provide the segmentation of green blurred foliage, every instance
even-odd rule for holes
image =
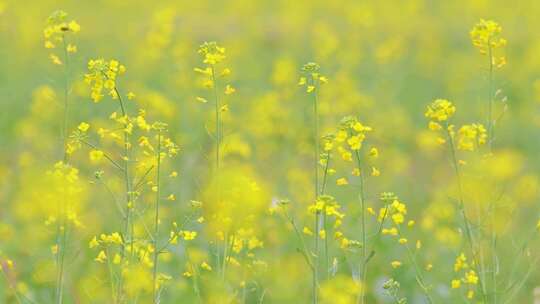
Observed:
[[[200,278],[206,303],[291,303],[310,302],[311,274],[297,248],[299,244],[290,224],[267,211],[278,198],[290,198],[292,211],[301,227],[312,223],[305,210],[313,200],[312,189],[313,135],[311,98],[297,85],[303,63],[315,60],[330,81],[321,88],[319,113],[322,134],[335,131],[341,118],[352,114],[374,129],[369,140],[381,150],[377,165],[382,176],[367,180],[367,205],[379,210],[378,193],[389,190],[400,195],[417,225],[408,233],[411,244],[422,239],[421,264],[434,266],[425,276],[438,303],[464,302],[463,295],[450,288],[455,257],[464,249],[456,203],[456,183],[447,151],[436,143],[423,115],[427,104],[438,97],[452,100],[457,108],[455,123],[485,122],[488,98],[488,61],[470,42],[469,31],[480,18],[494,19],[503,27],[508,65],[496,71],[494,85],[507,100],[508,109],[497,125],[494,146],[495,159],[487,162],[468,156],[463,181],[469,215],[481,222],[484,208],[499,192],[496,216],[497,246],[501,299],[513,278],[529,277],[511,303],[530,303],[540,278],[535,260],[540,244],[533,239],[522,252],[521,244],[526,241],[538,222],[540,94],[540,11],[539,1],[425,1],[283,1],[136,1],[4,1],[0,1],[0,251],[16,265],[6,279],[36,303],[53,303],[55,263],[51,253],[51,236],[46,225],[50,184],[42,177],[62,156],[61,121],[64,72],[50,62],[49,51],[43,47],[43,29],[50,13],[62,8],[82,26],[75,40],[78,50],[70,64],[71,79],[69,129],[75,129],[81,120],[100,125],[118,105],[109,99],[94,105],[82,78],[89,58],[116,58],[128,67],[118,86],[137,95],[131,106],[145,109],[149,118],[169,123],[169,134],[181,147],[180,155],[167,165],[167,170],[178,170],[179,178],[166,182],[165,191],[176,194],[176,201],[164,203],[163,222],[182,221],[192,200],[213,201],[212,184],[213,108],[196,100],[206,92],[193,68],[202,67],[197,49],[202,42],[215,40],[227,50],[226,66],[233,70],[229,80],[238,92],[225,98],[230,111],[223,117],[225,188],[229,189],[227,199],[237,203],[228,210],[238,227],[252,227],[265,246],[257,251],[261,269],[231,271],[228,284],[222,284],[216,272]],[[80,170],[80,217],[84,226],[70,244],[65,303],[110,303],[106,269],[94,261],[96,252],[87,248],[92,236],[119,230],[120,219],[107,191],[92,179],[99,168],[87,161],[89,152],[80,152],[72,160]],[[378,244],[366,283],[368,303],[393,303],[382,289],[382,283],[391,277],[400,282],[400,294],[413,303],[423,303],[411,265],[407,265],[404,250],[394,241],[383,238]],[[335,284],[354,291],[358,277],[358,252],[342,252],[337,245],[331,252],[336,258],[336,279],[321,284],[322,303],[348,303],[356,301]],[[162,303],[197,302],[191,281],[183,276],[188,249],[181,246],[163,258],[163,271],[173,276],[162,295]],[[336,164],[337,174],[330,177],[328,191],[334,195],[347,215],[343,228],[352,239],[359,239],[360,223],[357,182],[340,188],[335,181],[348,173],[346,165]],[[200,234],[192,253],[199,262],[213,259],[213,235],[217,229],[210,224]],[[16,303],[7,283],[0,284],[0,302]],[[134,278],[148,277],[147,269],[131,269]],[[122,181],[111,179],[111,190],[121,193]],[[211,214],[223,206],[205,205],[204,215]],[[405,265],[395,270],[389,266],[392,260],[403,260]],[[135,280],[132,288],[144,290],[146,284]],[[376,229],[378,223],[370,218],[370,229]],[[502,103],[496,101],[496,110],[502,112]],[[104,173],[114,175],[110,166]]]

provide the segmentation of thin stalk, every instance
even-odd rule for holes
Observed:
[[[312,279],[313,284],[316,284],[316,276],[317,274],[315,268],[316,268],[312,260],[311,260],[309,252],[307,246],[303,237],[299,229],[294,220],[289,214],[287,210],[285,208],[284,212],[286,217],[293,227],[293,228],[298,239],[301,241],[302,249],[300,250],[306,261],[312,272],[313,281]],[[312,299],[315,304],[317,300],[317,290],[316,285],[313,285],[312,292]]]
[[[66,205],[65,193],[60,210],[61,211],[57,226],[56,246],[57,264],[56,296],[56,304],[63,304],[64,278],[65,249],[66,239],[66,223],[67,223],[65,211]],[[68,136],[67,137],[68,129],[69,101],[69,57],[67,49],[66,39],[65,35],[62,35],[64,59],[64,107],[62,131],[63,149],[63,161],[66,165],[68,160],[67,146]]]
[[[217,80],[215,74],[215,68],[212,64],[211,68],[213,88],[214,97],[215,131],[215,173],[216,193],[217,199],[216,203],[219,204],[221,200],[220,170],[221,163],[221,132],[222,134],[221,125],[220,104],[218,90],[218,85]],[[219,257],[220,256],[219,247],[218,248],[217,257],[218,255],[218,265],[221,265],[221,270],[224,272],[221,274],[223,279],[225,278],[225,268],[226,258],[228,243],[228,235],[225,235],[223,247],[223,261],[221,261],[222,265],[220,264]]]
[[[313,279],[312,283],[313,293],[313,302],[314,304],[318,303],[318,277],[319,255],[319,218],[320,212],[316,211],[315,215],[314,226],[314,238],[315,246],[314,250],[315,252],[313,258]]]
[[[192,212],[187,216],[186,216],[184,220],[180,226],[179,225],[179,230],[183,230],[186,224],[189,223],[195,214],[196,213]],[[163,253],[172,243],[175,238],[173,237],[169,237],[169,238],[165,244],[158,250],[159,253]],[[150,236],[153,242],[154,239],[153,236]]]
[[[63,43],[64,63],[65,61],[64,68],[64,104],[63,123],[62,127],[63,149],[63,157],[64,163],[67,163],[68,157],[67,149],[66,149],[68,138],[68,133],[69,101],[69,57],[67,49],[66,38],[64,34],[62,37]]]
[[[159,296],[157,288],[158,255],[159,255],[158,247],[159,231],[159,210],[161,189],[160,188],[160,180],[161,158],[161,129],[158,132],[158,140],[156,157],[157,161],[156,182],[157,192],[156,190],[156,195],[154,227],[154,245],[153,268],[153,298],[155,304],[159,303]]]
[[[222,270],[223,279],[225,279],[225,276],[227,264],[229,260],[229,253],[232,252],[232,247],[234,246],[235,240],[236,235],[234,233],[231,238],[230,236],[229,238],[229,233],[227,233],[226,236],[226,241],[227,239],[225,246],[224,251],[223,261]],[[230,243],[228,240],[231,239]]]
[[[9,288],[13,293],[17,302],[17,303],[21,304],[23,303],[20,297],[18,292],[7,275],[4,270],[4,266],[0,264],[0,272],[2,272],[4,278]]]
[[[130,159],[130,140],[128,132],[126,130],[128,126],[127,121],[124,126],[123,135],[124,157],[123,155],[124,164],[123,171],[124,175],[123,178],[126,191],[126,210],[124,219],[124,226],[123,230],[125,238],[129,242],[131,250],[131,258],[134,254],[133,241],[133,224],[130,229],[130,222],[132,210],[134,206],[131,205],[132,195],[129,165]],[[122,97],[117,87],[114,88],[114,89],[120,105],[122,116],[126,118],[127,112]],[[123,276],[120,274],[117,292],[117,298],[119,302],[122,302],[123,288]],[[126,256],[126,244],[125,240],[122,244],[121,253],[122,261]]]
[[[109,273],[111,288],[111,294],[113,301],[113,303],[117,303],[117,301],[114,283],[114,273],[110,259],[111,258],[107,258],[108,269]],[[107,253],[107,257],[110,257],[110,253],[107,247],[106,251]]]
[[[487,286],[486,285],[488,280],[486,277],[487,273],[486,266],[486,259],[484,255],[485,251],[485,250],[482,245],[482,240],[479,240],[477,246],[477,256],[479,260],[479,264],[481,272],[478,274],[481,278],[480,282],[483,289],[487,291],[485,293],[487,298],[488,297],[489,297],[487,290]],[[480,206],[476,206],[477,219],[478,227],[481,227],[482,220],[481,217]]]
[[[106,189],[108,193],[111,197],[114,203],[117,208],[119,213],[121,216],[125,216],[121,206],[116,198],[115,194],[114,193],[110,187],[100,178],[99,180],[98,180],[101,185]]]
[[[314,80],[315,89],[313,93],[313,98],[314,142],[315,149],[314,162],[314,178],[315,202],[318,198],[319,194],[319,159],[320,155],[319,150],[319,124],[318,101],[318,92],[319,88],[318,81]],[[312,286],[314,290],[313,295],[313,302],[314,304],[318,303],[318,279],[319,257],[320,252],[319,245],[319,229],[320,213],[316,211],[315,216],[315,221],[314,225],[315,229],[314,234],[315,251],[314,258],[314,274],[313,279]]]
[[[360,191],[359,195],[361,206],[361,215],[362,237],[362,251],[361,256],[362,264],[361,262],[362,283],[365,284],[367,279],[367,268],[368,264],[366,260],[367,258],[367,236],[366,225],[365,202],[364,179],[364,175],[363,171],[361,167],[361,160],[360,155],[358,150],[355,150],[355,154],[358,168],[360,172],[359,179],[360,177]],[[363,304],[365,303],[365,288],[362,288],[360,294],[360,303]]]
[[[471,227],[470,222],[467,216],[464,204],[463,191],[462,187],[461,174],[459,169],[459,165],[457,159],[455,146],[453,137],[448,128],[449,126],[447,121],[445,127],[447,134],[449,145],[451,152],[451,157],[457,181],[458,187],[458,207],[464,222],[465,233],[468,246],[472,256],[475,270],[478,275],[482,275],[478,270],[478,265],[479,265],[474,247],[474,240]],[[480,289],[483,299],[487,304],[487,295],[485,286],[483,280],[479,279],[481,288]]]
[[[508,275],[508,284],[506,289],[508,290],[512,289],[514,284],[510,282],[512,282],[518,272],[518,267],[521,263],[521,261],[526,255],[527,251],[529,248],[528,244],[535,238],[538,232],[536,227],[534,227],[530,232],[523,242],[519,247],[519,251],[514,258],[513,261],[512,265],[511,270]]]
[[[491,217],[491,243],[492,259],[491,264],[492,262],[491,268],[493,294],[493,304],[497,304],[498,301],[497,296],[498,290],[497,284],[498,264],[497,251],[496,253],[497,247],[497,235],[495,229],[495,216],[496,215],[492,214]],[[496,212],[493,209],[493,213]]]
[[[314,144],[315,148],[314,167],[314,175],[315,195],[315,199],[317,199],[319,192],[319,159],[320,155],[319,148],[319,123],[318,100],[318,93],[319,87],[318,82],[313,83],[316,87],[313,93],[314,98],[313,102],[314,120]]]
[[[203,303],[202,298],[199,287],[198,280],[198,273],[197,269],[193,263],[192,264],[191,259],[189,253],[188,247],[186,245],[185,251],[187,262],[191,267],[193,278],[193,288],[196,295],[197,295],[198,303]]]
[[[58,273],[58,282],[57,303],[59,304],[63,303],[63,294],[64,278],[65,262],[65,258],[66,252],[68,223],[66,215],[66,210],[64,210],[62,216],[63,218],[61,226],[61,232],[60,245],[57,252],[60,256],[60,261]],[[65,197],[64,199],[64,206],[65,204]]]
[[[488,142],[489,152],[491,152],[494,138],[495,127],[493,119],[493,105],[494,101],[493,97],[493,72],[494,68],[493,61],[493,52],[490,41],[488,41],[488,45],[489,45],[488,49],[489,65],[489,76],[488,83],[489,81],[488,90],[488,119],[487,123],[488,127]]]
[[[326,275],[326,279],[329,279],[330,275],[330,266],[329,268],[330,262],[328,240],[328,224],[327,207],[325,203],[323,214],[323,228],[325,232],[324,245],[325,263]],[[330,152],[326,152],[326,161],[324,170],[323,175],[323,179],[321,189],[321,195],[324,195],[326,186],[328,172],[330,160]]]
[[[285,215],[287,219],[291,224],[292,225],[295,232],[295,233],[301,242],[303,254],[310,269],[313,270],[313,264],[310,258],[309,257],[309,251],[300,231],[294,220],[290,215],[286,209],[285,211]]]
[[[123,168],[113,159],[107,153],[103,152],[103,155],[113,166],[122,171],[125,169]],[[93,149],[98,150],[99,150],[97,146],[91,143],[84,140],[81,140],[82,143]]]
[[[136,190],[141,186],[142,186],[145,181],[146,178],[150,172],[154,169],[154,165],[153,165],[149,167],[141,177],[140,177],[138,182],[134,183],[134,188],[133,186],[134,191],[138,191]]]
[[[489,74],[488,99],[488,143],[489,153],[492,153],[495,129],[495,122],[493,118],[493,105],[494,101],[493,86],[493,72],[494,68],[493,61],[493,51],[491,45],[491,43],[488,39]],[[497,264],[496,245],[497,237],[495,229],[495,209],[494,207],[491,216],[491,240],[492,262],[491,269],[493,289],[493,303],[496,304],[497,302]]]
[[[325,168],[323,172],[323,177],[321,189],[321,195],[324,194],[325,194],[327,182],[329,167],[330,159],[330,152],[327,152]]]
[[[433,303],[433,300],[429,292],[429,288],[427,287],[421,270],[416,260],[415,256],[407,243],[404,244],[404,245],[406,249],[408,258],[409,258],[409,262],[413,265],[416,275],[416,279],[425,296],[428,303]],[[401,230],[399,226],[398,227],[398,233],[400,238],[402,238]]]
[[[263,291],[258,301],[258,304],[262,304],[264,300],[264,298],[266,294],[266,290],[263,290]]]
[[[221,124],[220,105],[217,84],[214,66],[212,66],[212,78],[214,91],[215,105],[215,126],[216,130],[215,139],[215,161],[216,179],[216,183],[218,199],[218,204],[220,199],[220,183],[219,178],[220,178],[219,174],[220,166],[220,154],[221,132]]]
[[[504,303],[505,304],[511,303],[519,290],[520,290],[527,281],[532,273],[533,273],[533,271],[537,269],[536,267],[540,259],[540,258],[536,258],[530,265],[530,266],[527,271],[523,276],[523,278],[519,283],[517,287],[511,293]]]

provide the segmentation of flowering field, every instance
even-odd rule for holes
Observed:
[[[28,1],[0,0],[0,303],[36,304],[107,303],[324,303],[328,304],[417,303],[540,303],[540,34],[540,1],[440,1],[418,0],[396,1],[172,1]]]

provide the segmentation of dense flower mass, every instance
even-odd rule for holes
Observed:
[[[217,64],[221,62],[226,58],[225,53],[225,48],[220,46],[214,41],[210,42],[206,42],[199,46],[198,52],[204,58],[203,61],[204,63],[212,66]]]
[[[456,107],[449,101],[445,99],[436,99],[428,106],[424,116],[435,122],[444,122],[449,120],[453,116],[456,111]]]
[[[315,91],[321,84],[325,84],[329,81],[326,77],[320,74],[320,65],[314,62],[310,62],[305,64],[302,68],[302,73],[305,75],[301,77],[298,83],[299,86],[306,86],[306,93],[311,93]]]
[[[95,59],[88,62],[88,72],[85,76],[85,82],[91,86],[91,99],[96,103],[101,101],[104,96],[103,92],[105,89],[112,99],[118,99],[117,86],[117,77],[125,73],[127,68],[114,59],[107,61],[103,59]]]
[[[503,67],[506,63],[506,57],[502,56],[498,56],[495,54],[497,49],[503,49],[507,44],[507,40],[501,37],[502,27],[496,22],[492,20],[487,20],[481,19],[473,28],[470,33],[470,36],[473,44],[479,51],[483,55],[489,55],[490,64],[498,68]]]
[[[0,303],[108,303],[112,304],[157,303],[271,303],[350,304],[462,303],[473,304],[529,303],[533,300],[540,259],[540,176],[538,172],[538,139],[540,89],[538,47],[532,29],[540,27],[535,1],[524,0],[517,11],[488,2],[458,0],[438,6],[426,1],[355,1],[328,3],[321,0],[275,1],[198,1],[192,4],[175,1],[105,1],[99,4],[82,1],[69,5],[70,13],[47,10],[63,1],[42,0],[31,3],[0,0],[0,65],[2,69],[0,143]],[[467,19],[487,13],[501,17],[501,21]],[[468,14],[455,18],[456,7]],[[504,71],[507,55],[512,68]]]
[[[486,54],[490,48],[498,48],[506,46],[507,42],[505,38],[499,37],[502,31],[502,27],[496,22],[492,20],[487,20],[481,19],[473,28],[470,33],[471,39],[475,47],[477,47],[482,54]]]
[[[458,140],[457,145],[458,149],[463,150],[473,151],[478,147],[484,145],[487,141],[487,132],[485,128],[482,124],[472,124],[468,125],[462,125],[458,131]]]
[[[77,46],[70,40],[68,36],[78,33],[80,30],[80,25],[74,20],[68,20],[68,15],[66,12],[59,10],[50,15],[47,20],[47,24],[43,31],[44,41],[44,45],[46,49],[55,49],[61,47],[63,51],[64,60],[68,60],[67,53],[75,53],[77,50]],[[60,65],[64,64],[57,53],[51,53],[50,58],[53,63]]]

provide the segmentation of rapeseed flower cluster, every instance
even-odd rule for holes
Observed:
[[[44,43],[45,48],[50,49],[62,48],[62,56],[65,56],[64,60],[68,60],[67,53],[73,53],[77,52],[77,47],[68,36],[76,34],[80,31],[81,27],[75,20],[68,20],[68,14],[61,10],[59,10],[50,15],[47,20],[47,24],[43,31],[43,35],[45,40]],[[51,53],[50,56],[51,61],[55,64],[60,65],[64,64],[57,53]]]
[[[495,54],[495,50],[504,48],[507,44],[507,40],[501,36],[502,28],[498,23],[492,20],[487,20],[481,19],[473,28],[470,32],[470,36],[473,44],[479,51],[483,55],[488,55],[490,60],[495,67],[500,68],[506,64],[506,57],[502,56],[497,57]]]
[[[512,34],[513,12],[503,14],[517,48],[509,49],[500,24],[482,19],[468,33],[452,31],[463,27],[445,22],[450,6],[435,6],[426,31],[423,4],[389,4],[372,1],[324,6],[317,0],[290,6],[277,3],[263,12],[261,4],[199,2],[195,6],[166,1],[158,9],[152,3],[95,5],[79,4],[77,20],[91,21],[81,34],[79,24],[61,10],[48,17],[42,37],[33,37],[44,2],[27,9],[17,2],[6,4],[0,0],[0,27],[9,64],[2,65],[10,76],[4,87],[7,118],[0,120],[2,145],[0,171],[0,302],[13,303],[198,303],[455,303],[518,303],[529,301],[538,262],[538,198],[540,179],[534,171],[534,137],[538,122],[536,105],[528,101],[537,99],[535,45],[526,40],[528,33]],[[62,76],[40,64],[28,65],[36,48],[64,69]],[[421,126],[417,99],[436,94],[456,97],[435,100],[426,107],[427,128]],[[459,1],[455,4],[476,15],[486,10],[484,4]],[[470,40],[486,60],[480,68],[470,49],[456,47]],[[498,71],[506,62],[505,53],[514,56],[516,70]],[[520,23],[533,29],[537,19],[520,17]],[[255,22],[239,17],[256,13],[263,16]],[[211,36],[222,42],[198,42]],[[122,61],[90,53],[94,50]],[[80,16],[81,9],[94,13]]]
[[[117,82],[117,77],[127,72],[125,66],[119,63],[119,61],[113,59],[109,60],[99,59],[93,59],[88,62],[88,72],[85,76],[85,82],[91,86],[91,99],[96,103],[101,101],[104,96],[102,91],[106,90],[108,95],[110,95],[112,99],[118,99]]]

